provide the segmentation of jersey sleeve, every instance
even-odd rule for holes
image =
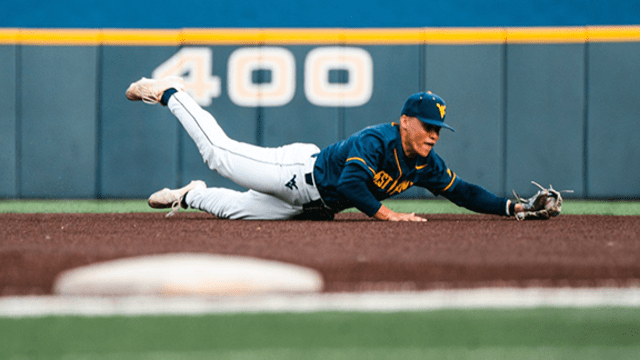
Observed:
[[[384,149],[384,141],[373,134],[366,134],[353,143],[344,165],[343,170],[338,182],[337,189],[340,194],[355,206],[359,210],[369,216],[373,216],[379,209],[382,205],[371,192],[367,185],[372,182],[376,173],[380,157]]]
[[[450,189],[441,193],[443,196],[457,205],[478,213],[500,215],[509,216],[507,207],[508,199],[499,197],[478,185],[469,183],[457,177]]]
[[[435,195],[439,195],[451,189],[457,180],[457,174],[448,168],[442,159],[433,151],[431,151],[426,164],[421,166],[425,170],[421,170],[420,176],[416,184],[427,189]]]
[[[346,199],[352,203],[354,207],[371,217],[379,210],[382,205],[371,192],[367,185],[372,180],[372,176],[371,176],[359,166],[352,164],[347,164],[345,167],[337,187],[338,192]]]
[[[443,160],[433,151],[429,158],[426,174],[423,181],[417,185],[425,187],[436,195],[441,195],[457,205],[478,213],[501,215],[508,215],[507,204],[508,199],[499,197],[478,185],[469,183],[458,177],[456,173],[447,167]]]
[[[349,151],[348,156],[345,162],[345,167],[353,165],[358,166],[373,177],[378,170],[377,167],[380,162],[380,158],[384,156],[384,149],[385,145],[383,140],[379,137],[372,133],[368,134],[364,134],[356,141],[354,141]]]

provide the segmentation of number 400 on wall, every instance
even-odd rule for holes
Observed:
[[[304,66],[304,93],[309,102],[317,106],[330,107],[354,107],[364,105],[370,100],[373,89],[373,62],[369,53],[363,49],[354,47],[320,47],[312,50],[306,56]],[[288,49],[279,47],[246,47],[235,50],[229,57],[227,67],[227,91],[232,102],[239,106],[250,107],[276,107],[285,105],[293,99],[296,88],[296,69],[294,56]],[[152,78],[162,78],[168,76],[183,76],[188,92],[201,106],[209,106],[214,98],[220,97],[221,91],[221,78],[211,74],[213,58],[211,47],[187,47],[180,50],[170,58],[155,69],[152,74]],[[329,73],[336,70],[347,73],[340,81],[332,81]],[[260,81],[255,81],[254,74],[258,71],[266,72],[271,75]]]

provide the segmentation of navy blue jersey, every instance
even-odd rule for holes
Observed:
[[[337,212],[347,208],[355,207],[369,216],[373,216],[379,209],[381,205],[380,201],[403,192],[412,186],[419,186],[427,189],[434,194],[445,196],[457,204],[479,212],[506,215],[506,199],[497,197],[481,188],[463,181],[445,165],[444,161],[432,150],[427,157],[417,156],[410,158],[404,154],[398,123],[388,123],[368,127],[339,142],[324,149],[318,155],[314,170],[316,185],[325,204]]]

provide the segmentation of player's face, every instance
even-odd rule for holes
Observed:
[[[424,123],[415,117],[410,117],[403,115],[401,119],[401,128],[405,130],[401,132],[403,148],[405,153],[408,157],[414,157],[418,155],[424,157],[428,156],[428,155],[439,139],[439,135],[440,127],[438,127]]]

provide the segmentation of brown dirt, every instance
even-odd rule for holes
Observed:
[[[54,280],[61,271],[95,262],[133,256],[178,252],[191,252],[242,255],[287,262],[315,268],[321,272],[326,282],[326,291],[404,290],[490,286],[571,286],[578,287],[639,285],[640,277],[640,216],[563,216],[547,221],[518,222],[513,219],[484,215],[425,215],[427,223],[391,223],[370,220],[361,214],[338,214],[336,221],[325,222],[303,221],[240,221],[220,220],[203,213],[186,212],[167,219],[160,213],[108,214],[0,214],[0,295],[51,294]]]

